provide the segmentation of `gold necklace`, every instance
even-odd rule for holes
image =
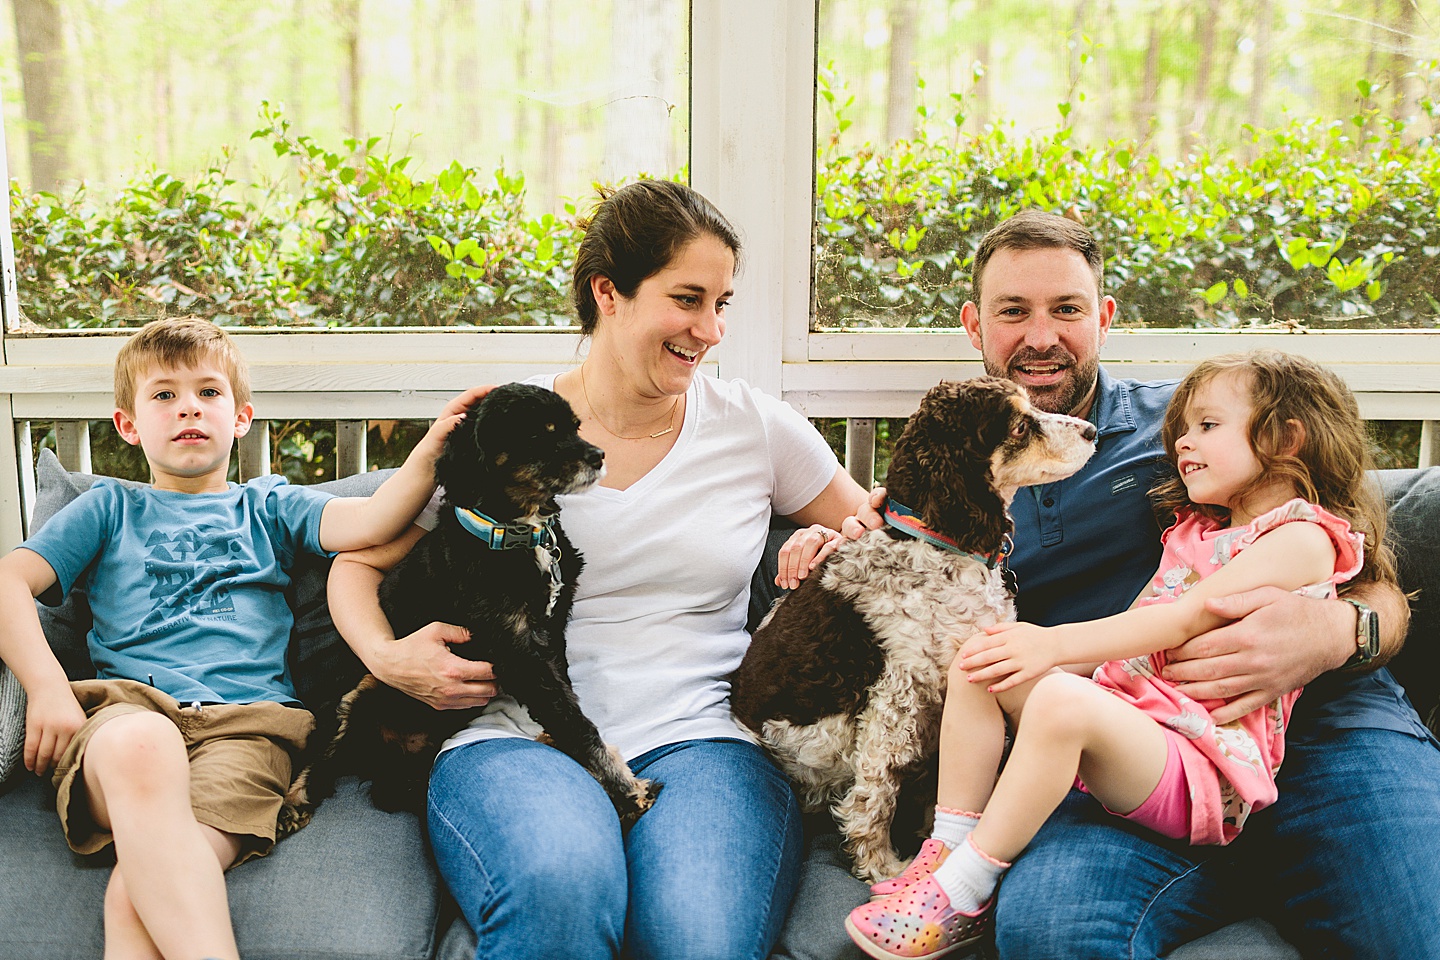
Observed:
[[[627,440],[655,439],[666,435],[674,430],[674,420],[680,397],[676,397],[670,410],[668,423],[665,429],[657,432],[642,436],[627,436],[621,435],[606,425],[600,417],[589,396],[584,371],[585,364],[581,363],[580,374],[582,382],[582,391],[591,413],[602,428],[618,439]]]

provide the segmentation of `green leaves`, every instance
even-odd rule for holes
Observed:
[[[1429,134],[1429,117],[1380,128],[1360,151],[1346,123],[1299,119],[1278,130],[1251,130],[1253,154],[1244,157],[1197,148],[1180,159],[1168,162],[1134,139],[1087,147],[1077,142],[1069,122],[1076,114],[1061,109],[1062,125],[1049,133],[1017,137],[1012,125],[998,121],[971,135],[947,125],[897,145],[849,145],[839,138],[819,146],[816,181],[816,327],[822,328],[959,326],[959,306],[970,297],[969,272],[979,238],[995,223],[1028,206],[1077,216],[1101,238],[1106,254],[1106,291],[1123,303],[1122,323],[1154,327],[1233,327],[1279,322],[1374,327],[1435,327],[1434,278],[1440,275],[1440,148]],[[1077,92],[1065,102],[1078,110],[1083,101]]]

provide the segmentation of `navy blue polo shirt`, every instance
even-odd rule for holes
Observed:
[[[1161,556],[1160,528],[1147,493],[1174,469],[1164,457],[1160,433],[1164,414],[1177,380],[1145,382],[1112,378],[1102,366],[1090,419],[1097,429],[1096,452],[1078,473],[1057,483],[1020,489],[1011,507],[1015,524],[1014,549],[1009,561],[1018,583],[1017,609],[1019,620],[1045,625],[1096,619],[1124,611],[1153,577]],[[1341,728],[1378,728],[1431,738],[1395,678],[1384,668],[1363,675],[1327,674],[1314,681],[1296,703],[1288,735],[1293,740],[1311,740]]]
[[[1020,489],[1011,507],[1015,524],[1014,549],[1009,561],[1018,581],[1018,619],[1046,626],[1101,618],[1126,610],[1155,573],[1161,554],[1160,529],[1147,494],[1172,468],[1164,457],[1160,434],[1163,415],[1177,381],[1145,382],[1113,379],[1102,366],[1090,420],[1097,427],[1096,452],[1077,474],[1056,483]]]

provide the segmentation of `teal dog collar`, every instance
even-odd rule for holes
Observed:
[[[462,527],[491,549],[496,550],[543,547],[550,548],[556,544],[552,530],[553,518],[540,525],[518,522],[503,524],[479,512],[456,506],[455,514]]]

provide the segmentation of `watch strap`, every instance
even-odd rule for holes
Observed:
[[[1368,665],[1374,660],[1379,651],[1378,634],[1378,620],[1372,608],[1362,602],[1342,596],[1341,600],[1353,606],[1357,610],[1356,650],[1340,669],[1346,669]]]

